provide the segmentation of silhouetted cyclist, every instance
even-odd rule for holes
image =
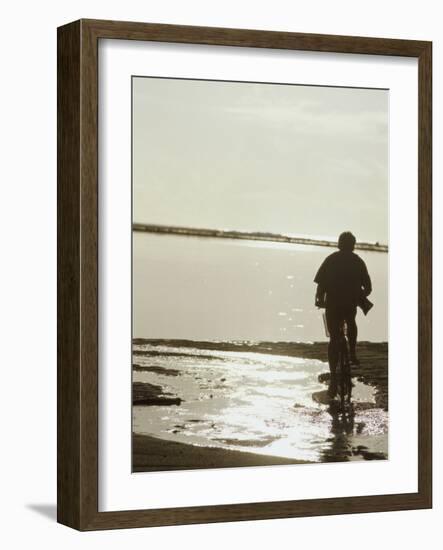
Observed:
[[[349,232],[343,232],[338,239],[338,251],[333,253],[326,258],[320,267],[313,282],[317,283],[315,302],[317,307],[325,308],[327,326],[330,337],[328,349],[328,358],[331,376],[330,394],[336,395],[336,369],[339,357],[339,352],[341,329],[344,321],[347,326],[347,334],[349,342],[351,364],[359,364],[356,354],[357,328],[356,321],[357,306],[361,305],[366,314],[371,305],[365,298],[372,292],[371,280],[365,263],[354,251],[356,240],[353,234]],[[365,311],[366,304],[369,305]]]

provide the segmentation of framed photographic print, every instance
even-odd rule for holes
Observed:
[[[88,20],[81,20],[58,28],[58,522],[86,530],[428,508],[432,506],[431,245],[431,42]]]

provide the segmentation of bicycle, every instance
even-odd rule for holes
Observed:
[[[337,378],[337,382],[338,394],[342,411],[343,413],[350,409],[351,405],[352,391],[351,368],[349,345],[347,334],[347,326],[345,321],[343,319],[340,329],[340,341],[338,359],[336,376]]]
[[[343,414],[350,413],[351,417],[353,414],[352,399],[352,381],[349,343],[347,335],[347,327],[344,318],[341,323],[340,330],[338,357],[335,374],[331,373],[330,387],[328,392],[333,391],[333,394],[329,393],[330,399],[330,406],[335,413],[343,412]],[[323,320],[326,337],[330,339],[330,335],[325,312],[322,313]],[[338,394],[338,401],[334,399]]]

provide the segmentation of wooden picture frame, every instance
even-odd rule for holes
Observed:
[[[325,515],[428,508],[432,507],[432,376],[431,372],[432,296],[431,142],[432,138],[432,43],[423,41],[322,35],[93,20],[80,20],[58,28],[58,522],[80,530],[90,530]],[[419,254],[419,273],[418,438],[418,492],[414,493],[192,507],[108,512],[98,512],[98,182],[98,43],[100,39],[152,41],[244,47],[412,57],[418,59],[419,113],[418,128]]]

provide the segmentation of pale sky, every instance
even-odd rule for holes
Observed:
[[[249,83],[215,82],[135,77],[133,81],[133,150],[134,222],[289,233],[335,237],[343,230],[352,230],[358,239],[388,243],[388,91]]]

